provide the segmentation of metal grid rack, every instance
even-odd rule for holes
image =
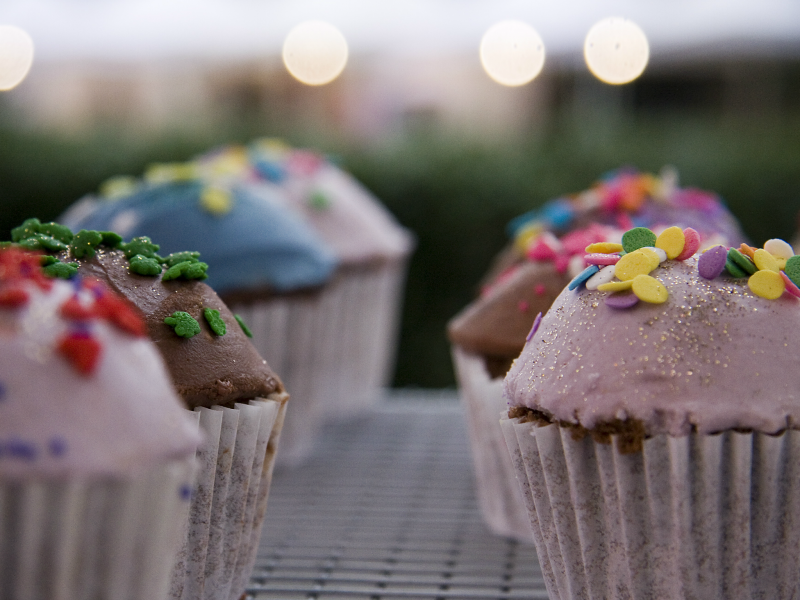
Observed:
[[[303,467],[276,471],[258,558],[247,596],[254,599],[362,599],[379,600],[412,599],[548,599],[533,547],[491,534],[483,523],[476,503],[467,435],[457,398],[419,394],[388,399],[354,422],[329,425],[314,456]]]

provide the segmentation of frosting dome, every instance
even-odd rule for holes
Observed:
[[[192,455],[201,439],[199,431],[176,395],[155,346],[144,335],[144,324],[137,313],[104,286],[88,279],[70,281],[44,279],[39,269],[40,257],[14,249],[0,249],[0,477],[63,477],[109,475],[122,476],[159,462]]]

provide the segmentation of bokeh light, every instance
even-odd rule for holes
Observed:
[[[17,27],[8,25],[0,25],[0,91],[11,90],[24,80],[30,69],[33,61],[34,45],[30,36],[23,30]]]
[[[488,29],[482,39],[480,46],[480,59],[486,73],[496,82],[506,86],[521,86],[533,80],[542,70],[545,58],[544,43],[536,30],[524,22],[510,20],[497,23]]]
[[[348,49],[346,39],[336,27],[323,21],[308,21],[298,25],[289,32],[283,44],[283,61],[290,74],[301,82],[310,85],[323,85],[329,83],[338,77],[345,67],[348,57]]]
[[[614,17],[602,20],[594,25],[587,34],[584,45],[584,55],[588,68],[597,78],[606,83],[617,85],[631,82],[641,75],[649,61],[649,46],[646,36],[640,27],[628,19]]]

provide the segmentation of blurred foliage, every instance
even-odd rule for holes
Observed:
[[[29,215],[49,220],[112,174],[140,174],[147,164],[158,161],[183,160],[220,142],[245,142],[261,134],[280,135],[296,147],[311,144],[338,157],[341,163],[387,204],[401,222],[416,233],[418,245],[410,267],[395,385],[430,387],[454,385],[445,328],[447,321],[474,298],[478,281],[506,240],[504,228],[509,219],[556,196],[585,189],[604,172],[626,164],[655,173],[667,164],[678,168],[682,184],[717,191],[723,196],[754,242],[759,244],[769,237],[793,238],[800,201],[800,115],[755,118],[659,116],[608,119],[565,114],[553,118],[522,141],[486,142],[430,131],[417,131],[367,147],[318,133],[290,132],[238,124],[222,131],[163,132],[156,138],[109,129],[81,137],[67,137],[0,125],[0,235],[6,240],[11,228]]]

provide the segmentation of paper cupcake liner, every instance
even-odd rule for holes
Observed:
[[[285,413],[287,395],[276,394],[267,399],[252,401],[248,404],[236,404],[234,409],[219,407],[195,409],[207,440],[197,453],[198,467],[197,481],[189,510],[184,542],[172,574],[169,597],[175,600],[239,600],[252,571],[264,516],[278,442]]]
[[[800,582],[800,432],[791,431],[777,437],[756,433],[695,434],[678,438],[662,435],[646,440],[642,452],[623,456],[611,445],[596,443],[588,437],[574,441],[569,430],[554,425],[542,427],[506,419],[501,424],[530,512],[536,548],[551,599],[592,598],[637,600],[650,599],[796,599]]]
[[[73,600],[79,598],[134,600],[152,600],[167,597],[170,571],[178,546],[183,514],[188,503],[194,474],[194,460],[190,459],[158,467],[130,478],[66,481],[0,482],[0,596],[5,600]]]
[[[279,464],[298,465],[312,453],[325,418],[349,416],[376,402],[391,375],[398,330],[400,304],[406,264],[404,258],[372,268],[344,270],[318,293],[272,297],[255,303],[231,304],[231,310],[242,317],[253,333],[253,343],[275,372],[279,374],[292,398],[292,407],[284,426]]]
[[[496,534],[517,539],[528,543],[532,542],[529,517],[517,481],[500,424],[501,415],[507,411],[507,403],[503,396],[503,378],[490,378],[481,358],[466,352],[458,346],[452,346],[452,352],[461,401],[464,409],[470,439],[478,503],[483,517],[490,529]]]

